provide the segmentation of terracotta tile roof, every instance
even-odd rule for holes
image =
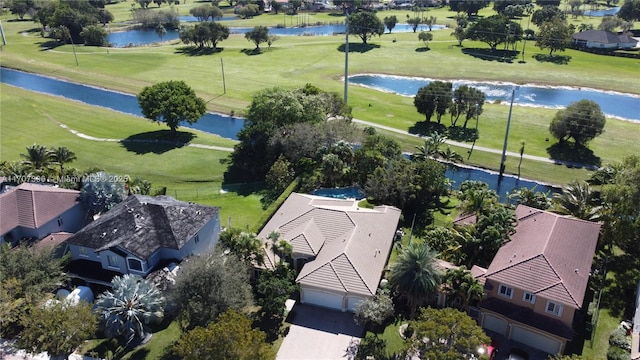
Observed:
[[[579,309],[582,305],[600,229],[600,224],[563,216],[525,206],[520,204],[516,210],[517,224],[515,233],[510,242],[501,247],[486,272],[485,278],[516,287],[571,306]]]
[[[264,239],[272,231],[276,231],[293,245],[295,253],[315,256],[314,260],[304,265],[296,280],[300,283],[337,291],[366,295],[374,295],[388,257],[400,216],[400,210],[389,206],[380,206],[373,209],[358,208],[356,200],[331,199],[310,195],[293,193],[283,204],[261,231],[259,237]]]
[[[219,213],[219,208],[200,205],[179,201],[167,196],[160,196],[154,197],[138,195],[132,195],[120,203],[68,239],[69,244],[87,247],[99,251],[119,247],[142,259],[146,258],[159,248],[180,249],[207,223]]]
[[[75,206],[78,202],[79,191],[41,185],[27,183],[23,183],[18,186],[4,193],[0,194],[0,234],[4,234],[19,226],[27,228],[36,229],[54,219],[69,209]]]

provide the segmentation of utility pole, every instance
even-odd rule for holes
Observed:
[[[346,19],[345,30],[346,37],[345,44],[345,53],[344,88],[344,100],[345,104],[348,104],[348,66],[349,44],[349,14],[348,9],[345,8]]]
[[[510,125],[512,113],[513,103],[514,103],[515,93],[519,88],[517,85],[512,88],[512,92],[509,111],[504,142],[503,146],[499,176],[500,180],[502,178],[505,168],[506,154],[508,139]]]
[[[226,94],[226,87],[225,74],[224,69],[223,60],[224,59],[220,58],[222,74],[223,86],[223,94]]]

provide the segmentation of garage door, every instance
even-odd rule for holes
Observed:
[[[517,341],[530,346],[537,349],[544,351],[551,354],[555,354],[559,352],[561,348],[562,344],[559,340],[549,337],[543,335],[518,326],[512,326],[511,335],[511,340]]]
[[[303,303],[310,304],[335,309],[342,311],[342,302],[343,296],[338,294],[320,291],[318,290],[303,289]]]
[[[505,335],[507,327],[507,321],[498,317],[488,314],[484,314],[482,327],[489,330],[493,331],[501,335]]]
[[[360,302],[364,300],[364,298],[356,297],[348,297],[347,300],[347,310],[350,311],[355,311],[355,306]]]

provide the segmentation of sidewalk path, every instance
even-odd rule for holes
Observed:
[[[598,170],[598,166],[583,164],[560,160],[556,160],[538,156],[524,154],[522,158],[536,161],[549,163],[553,164],[584,168],[591,170]],[[410,133],[402,130],[354,118],[352,122],[381,129],[401,134],[422,138],[425,136]],[[474,150],[498,154],[502,154],[501,150],[479,146],[473,146]],[[464,148],[471,149],[472,145],[451,140],[446,140],[447,144]],[[519,158],[520,154],[518,153],[507,151],[505,155]]]

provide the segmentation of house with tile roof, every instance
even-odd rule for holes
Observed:
[[[572,35],[572,41],[575,47],[581,48],[611,50],[622,49],[631,49],[637,46],[638,41],[624,34],[616,34],[608,31],[591,29],[576,33]]]
[[[78,191],[49,186],[27,183],[23,183],[0,194],[0,244],[7,243],[14,245],[21,239],[43,239],[54,233],[63,232],[72,233],[78,231],[84,224],[87,215],[78,199],[80,192]]]
[[[551,354],[562,353],[565,349],[566,343],[574,337],[573,322],[576,312],[583,308],[587,287],[600,230],[600,224],[581,220],[540,210],[519,204],[516,210],[517,226],[511,241],[502,246],[489,266],[483,274],[476,269],[476,274],[485,281],[485,298],[479,305],[480,312],[479,321],[482,327],[519,342]]]
[[[89,273],[89,269],[98,267],[97,275],[132,274],[146,276],[159,265],[169,261],[180,261],[190,255],[211,251],[217,242],[220,230],[219,208],[179,201],[167,196],[155,196],[132,195],[67,239],[72,258],[71,267],[75,276],[91,282],[92,278]],[[108,283],[107,279],[101,278],[101,283]]]
[[[336,199],[304,194],[292,193],[259,233],[259,238],[265,239],[274,231],[293,246],[293,264],[299,271],[296,281],[301,285],[301,302],[343,311],[353,311],[357,303],[375,295],[391,250],[401,212],[397,208],[389,206],[378,206],[371,209],[359,207],[356,199]],[[274,255],[267,252],[266,266],[271,267],[275,262]]]

